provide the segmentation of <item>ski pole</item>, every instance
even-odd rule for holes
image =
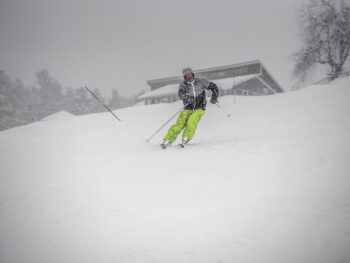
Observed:
[[[218,102],[214,104],[216,105],[216,106],[228,116],[226,117],[231,117],[231,114],[227,113],[219,104]]]
[[[91,90],[86,87],[85,87],[93,96],[94,97],[110,112],[117,120],[121,122],[121,120],[113,113],[111,109],[104,104],[101,99],[96,96]]]
[[[147,140],[146,142],[149,142],[160,130],[164,127],[175,117],[176,117],[178,113],[184,109],[187,105],[187,104],[184,106],[179,110],[165,123],[148,139]]]

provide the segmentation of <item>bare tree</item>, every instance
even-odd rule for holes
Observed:
[[[321,64],[329,65],[329,70],[330,80],[337,78],[342,73],[344,64],[349,57],[350,43],[350,5],[349,0],[310,0],[309,4],[298,11],[299,22],[301,37],[303,45],[301,49],[291,56],[296,63],[293,72],[294,76],[298,77],[302,80],[305,80],[309,72]]]

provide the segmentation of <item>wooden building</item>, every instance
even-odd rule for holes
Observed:
[[[231,95],[259,96],[264,95],[269,95],[284,92],[282,88],[267,70],[265,66],[258,60],[249,62],[219,67],[197,70],[194,71],[196,77],[205,78],[217,84],[220,91],[220,96]],[[179,83],[183,80],[183,76],[179,76],[150,80],[146,82],[150,86],[151,91],[140,96],[139,99],[146,104],[167,103],[179,100],[177,93],[179,87]]]

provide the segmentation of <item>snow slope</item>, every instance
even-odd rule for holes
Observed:
[[[350,262],[350,103],[349,77],[326,85],[313,86],[296,92],[263,97],[238,97],[235,104],[232,96],[221,97],[220,104],[233,115],[229,119],[214,105],[209,105],[191,145],[184,149],[172,147],[164,151],[158,147],[166,128],[148,143],[144,141],[181,107],[179,103],[134,107],[116,111],[123,122],[118,124],[109,113],[96,114],[78,117],[64,113],[57,114],[37,123],[0,132],[0,263],[25,262],[42,263],[71,262],[222,262]]]

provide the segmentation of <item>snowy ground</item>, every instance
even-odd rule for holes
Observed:
[[[202,263],[235,262],[350,262],[350,99],[349,78],[345,78],[328,85],[315,86],[296,92],[263,97],[238,97],[235,105],[233,96],[222,97],[219,102],[233,115],[228,119],[215,105],[209,105],[192,145],[182,150],[174,146],[164,151],[158,147],[166,128],[148,144],[144,141],[181,107],[179,103],[136,107],[115,111],[123,122],[118,124],[109,113],[97,114],[77,117],[64,113],[53,115],[40,122],[0,132],[0,263],[125,262],[198,262]]]

